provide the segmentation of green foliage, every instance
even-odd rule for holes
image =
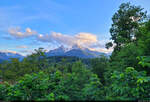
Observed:
[[[39,98],[43,99],[45,94],[50,91],[47,90],[49,90],[48,85],[49,87],[49,77],[47,77],[47,75],[42,72],[40,72],[37,74],[29,75],[27,74],[17,83],[16,84],[9,87],[7,88],[9,89],[8,92],[8,99],[6,100],[35,100]]]
[[[68,100],[86,100],[88,99],[87,95],[83,94],[88,91],[88,87],[93,87],[93,90],[91,90],[91,95],[95,95],[95,91],[101,92],[100,88],[101,87],[97,86],[100,85],[103,86],[100,83],[100,82],[96,75],[91,73],[90,70],[86,69],[86,68],[81,62],[77,62],[73,64],[71,73],[66,73],[61,81],[59,85],[59,87],[57,91],[57,95],[58,93],[62,96],[68,96]],[[95,100],[97,96],[93,96],[92,100]],[[96,83],[99,85],[96,86],[94,86],[94,83]],[[99,91],[97,90],[98,88],[99,90]],[[94,79],[95,77],[95,81]],[[60,93],[61,91],[61,95]]]
[[[143,50],[144,55],[149,56],[150,54],[150,20],[149,20],[145,22],[139,27],[139,29],[137,33],[136,32],[138,42],[138,46],[139,46],[141,50]]]
[[[89,80],[89,83],[87,84],[84,85],[86,86],[82,89],[83,99],[86,100],[103,100],[104,98],[103,93],[104,95],[103,88],[103,87],[99,80],[99,79],[96,74],[92,74],[92,76]]]
[[[101,55],[100,58],[97,58],[91,59],[91,69],[92,67],[91,71],[98,75],[98,76],[101,80],[102,83],[104,83],[104,74],[106,71],[108,67],[108,61],[109,61],[107,57],[103,55]]]
[[[6,93],[7,89],[5,85],[4,84],[0,84],[0,100],[4,100],[6,96]]]
[[[142,65],[144,67],[149,67],[150,69],[150,56],[138,56],[137,59],[140,60],[138,64]]]
[[[38,71],[43,70],[48,67],[48,62],[45,55],[44,56],[44,52],[42,48],[37,49],[39,50],[35,50],[36,52],[31,55],[30,55],[23,59],[23,61],[19,61],[17,58],[10,58],[12,59],[8,62],[2,63],[0,67],[0,71],[2,74],[3,80],[7,81],[11,81],[9,82],[13,83],[17,80],[18,80],[26,74],[29,74],[35,72],[40,72]]]
[[[150,77],[148,76],[146,76],[146,72],[144,71],[139,71],[141,72],[136,71],[133,67],[129,67],[125,69],[126,70],[122,72],[114,71],[111,77],[112,83],[109,88],[109,91],[110,89],[112,93],[111,93],[107,96],[112,97],[114,98],[112,99],[119,100],[133,100],[149,98],[150,96],[149,91],[150,85],[149,87],[150,81]]]
[[[137,71],[139,69],[138,65],[138,61],[137,56],[141,56],[142,55],[142,51],[140,50],[138,46],[137,47],[134,43],[131,43],[126,45],[117,53],[119,54],[115,55],[114,52],[112,53],[111,58],[111,63],[110,63],[112,71],[113,70],[118,70],[123,71],[126,67],[130,66],[131,67],[136,67]]]
[[[2,93],[1,99],[6,100],[88,100],[86,99],[95,100],[100,100],[102,99],[98,96],[103,92],[101,90],[103,86],[102,85],[100,82],[98,77],[87,69],[86,68],[81,62],[77,62],[75,63],[74,63],[71,69],[72,70],[71,73],[67,72],[63,73],[59,70],[58,69],[52,73],[38,72],[40,73],[32,73],[31,75],[27,74],[23,77],[15,84],[7,86],[7,87],[2,84],[0,87],[1,89],[4,88],[8,91],[2,90],[0,90],[0,93]]]

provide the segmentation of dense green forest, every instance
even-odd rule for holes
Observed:
[[[29,55],[21,61],[17,59],[13,58],[9,61],[5,61],[0,64],[0,75],[1,80],[3,80],[0,84],[0,100],[63,100],[124,100],[150,100],[150,37],[150,20],[145,10],[139,6],[136,6],[129,3],[122,3],[112,18],[112,25],[110,29],[111,38],[110,38],[112,42],[106,43],[106,48],[114,47],[114,50],[109,58],[101,54],[99,58],[87,59],[82,59],[74,57],[51,57],[47,58],[44,53],[44,49],[40,48],[34,51],[37,51]]]

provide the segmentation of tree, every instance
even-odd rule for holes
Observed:
[[[139,70],[138,67],[139,68],[137,56],[141,56],[143,53],[141,49],[133,43],[131,43],[124,46],[124,47],[120,49],[120,50],[117,54],[113,53],[112,54],[110,64],[111,68],[108,69],[114,70],[123,71],[125,68],[130,66],[131,67],[137,68],[137,70]]]
[[[149,99],[150,96],[149,95],[150,89],[149,91],[150,85],[149,87],[150,81],[150,77],[146,75],[146,72],[144,71],[137,71],[132,67],[127,67],[123,72],[115,71],[112,73],[111,78],[112,81],[111,82],[110,87],[107,87],[109,91],[109,93],[107,93],[107,98],[113,100],[130,100],[145,99]],[[111,98],[112,97],[114,98]]]
[[[30,54],[32,55],[27,56],[27,60],[31,63],[36,65],[39,69],[43,70],[44,68],[48,67],[48,61],[46,57],[45,52],[45,51],[47,51],[42,48],[37,49],[39,50],[35,49],[35,53]]]
[[[68,72],[63,73],[59,70],[57,69],[52,73],[46,73],[42,71],[41,71],[37,73],[27,74],[23,77],[16,83],[12,85],[6,85],[4,84],[0,85],[0,93],[2,94],[0,97],[0,99],[7,101],[23,100],[27,101],[28,100],[102,100],[103,97],[104,99],[103,92],[103,86],[100,81],[96,74],[94,74],[88,69],[80,62],[75,62],[77,63],[73,63],[73,65],[71,68],[72,71],[70,73]],[[5,90],[1,90],[4,88],[5,88]]]
[[[118,11],[113,15],[112,19],[113,23],[110,29],[111,36],[111,40],[113,40],[113,42],[110,42],[106,44],[106,48],[112,47],[115,43],[114,52],[115,52],[120,50],[122,46],[123,46],[128,43],[132,42],[136,40],[136,35],[135,33],[138,29],[140,21],[141,23],[146,17],[146,12],[142,12],[143,8],[139,7],[141,6],[136,6],[132,5],[129,3],[122,3],[120,6]]]
[[[106,71],[107,70],[109,61],[107,57],[103,55],[102,55],[98,58],[91,59],[91,71],[96,74],[97,74],[99,78],[100,78],[102,83],[104,83],[104,74]]]
[[[147,21],[140,26],[139,29],[139,33],[138,31],[136,35],[138,36],[138,40],[137,38],[138,42],[138,46],[139,46],[142,51],[143,49],[144,54],[142,55],[149,56],[150,56],[150,20]]]

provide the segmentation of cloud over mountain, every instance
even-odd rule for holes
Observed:
[[[6,50],[1,50],[0,52],[7,53],[11,53],[16,54],[17,52],[16,51]]]
[[[105,42],[106,44],[107,40],[98,40],[98,38],[95,34],[83,32],[78,33],[74,35],[73,36],[60,33],[54,32],[49,33],[51,34],[42,35],[44,34],[39,34],[37,38],[39,41],[44,42],[57,43],[62,45],[66,45],[70,47],[72,47],[74,45],[78,45],[83,47],[88,48],[94,51],[104,52],[105,53],[109,53],[113,51],[113,48],[108,50],[108,49],[105,48]]]
[[[55,45],[64,45],[70,47],[74,46],[72,45],[77,45],[81,46],[85,48],[88,48],[92,50],[99,51],[107,53],[112,52],[113,49],[107,50],[105,47],[105,42],[106,44],[107,40],[98,40],[98,37],[94,34],[85,32],[81,32],[77,33],[74,35],[69,35],[56,32],[52,32],[48,34],[41,34],[35,31],[30,29],[31,28],[26,28],[25,32],[22,32],[20,28],[18,27],[14,27],[16,28],[12,28],[8,30],[9,34],[14,37],[17,38],[23,39],[24,38],[34,36],[35,40],[38,42],[49,43],[53,43]],[[18,48],[26,48],[26,46],[18,46]]]
[[[38,35],[38,40],[44,42],[53,42],[58,43],[69,46],[73,46],[73,45],[77,44],[81,46],[87,47],[95,44],[98,44],[98,40],[96,35],[90,33],[86,33],[84,32],[78,33],[73,36],[69,35],[67,35],[60,33],[52,32],[51,34],[41,35],[43,34]]]

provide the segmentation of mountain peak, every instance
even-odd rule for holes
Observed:
[[[56,50],[59,51],[57,50],[65,52],[68,51],[68,48],[65,48],[62,44],[61,46],[53,50]]]
[[[9,60],[11,58],[19,58],[17,59],[21,60],[25,57],[20,54],[12,51],[11,52],[9,51],[0,51],[0,60]]]
[[[79,46],[81,45],[76,44],[72,46],[72,49],[83,49],[83,47]]]
[[[81,47],[80,45],[76,44],[71,47],[73,48],[66,48],[62,45],[59,47],[53,50],[51,50],[45,54],[48,56],[74,56],[82,58],[92,58],[97,57],[101,54],[103,54],[101,52],[93,51],[92,51],[88,48]]]
[[[49,50],[51,51],[47,52],[47,55],[56,55],[56,56],[61,54],[61,55],[65,53],[66,52],[66,48],[62,45],[61,46],[53,50]]]
[[[62,49],[65,50],[65,48],[62,44],[58,49]]]

